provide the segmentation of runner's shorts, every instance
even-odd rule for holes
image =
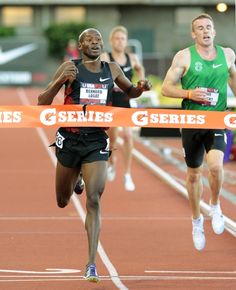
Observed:
[[[181,132],[183,149],[184,151],[184,155],[187,166],[191,168],[196,168],[202,165],[205,151],[207,154],[211,149],[216,149],[224,152],[226,147],[227,139],[225,130],[221,129],[182,129]]]
[[[131,108],[130,107],[130,99],[128,95],[126,93],[117,91],[118,92],[114,91],[112,93],[112,106],[117,107]]]
[[[79,134],[66,131],[64,128],[60,128],[56,134],[56,143],[55,141],[56,149],[56,156],[58,160],[62,165],[66,167],[73,168],[81,167],[81,164],[85,163],[89,163],[99,161],[107,161],[109,157],[109,139],[105,131],[101,131],[90,133],[83,133]]]

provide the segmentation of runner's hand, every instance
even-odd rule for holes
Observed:
[[[206,91],[200,88],[197,88],[191,91],[191,100],[196,101],[194,102],[204,103],[206,100]]]
[[[72,83],[75,79],[78,72],[78,70],[74,63],[70,61],[69,63],[68,61],[65,67],[60,76],[60,79],[62,83],[66,83],[68,80],[68,87],[70,87]]]
[[[147,91],[151,89],[152,87],[152,85],[149,80],[145,79],[146,80],[142,80],[138,81],[137,86],[137,87],[143,91]]]

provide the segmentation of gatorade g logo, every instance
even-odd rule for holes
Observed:
[[[41,123],[48,126],[55,125],[56,123],[56,109],[54,108],[48,108],[50,109],[46,109],[42,111],[40,115],[40,119]]]
[[[202,63],[200,62],[195,62],[195,71],[199,72],[202,71],[203,67]]]
[[[224,118],[224,122],[227,127],[235,129],[236,127],[236,114],[227,114]]]
[[[148,125],[148,112],[146,111],[139,111],[135,112],[132,116],[132,120],[135,125],[139,126],[143,126]]]

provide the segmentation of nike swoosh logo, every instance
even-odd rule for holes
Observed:
[[[108,154],[109,152],[105,150],[100,150],[100,154]]]
[[[127,72],[133,68],[129,67],[124,67],[123,70],[125,72]]]
[[[213,63],[212,68],[217,68],[223,65],[224,64],[214,64]]]
[[[218,134],[216,133],[213,135],[218,136],[223,136],[223,134]]]
[[[27,54],[37,49],[38,46],[36,44],[32,43],[27,45],[26,45],[16,48],[7,51],[1,52],[0,53],[0,65],[5,64],[14,60],[22,56],[23,55]]]
[[[104,79],[100,77],[99,81],[102,82],[103,82],[110,79],[111,78],[104,78]]]

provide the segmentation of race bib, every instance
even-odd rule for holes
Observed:
[[[61,149],[63,148],[63,142],[65,139],[58,131],[56,134],[56,142],[55,142],[57,147]]]
[[[206,93],[205,101],[202,103],[201,103],[204,107],[204,105],[211,106],[216,106],[216,105],[218,101],[219,95],[219,93],[217,89],[209,88],[200,88],[203,89]]]
[[[85,83],[81,83],[80,92],[80,104],[100,105],[106,105],[108,92],[108,84],[97,84]]]

